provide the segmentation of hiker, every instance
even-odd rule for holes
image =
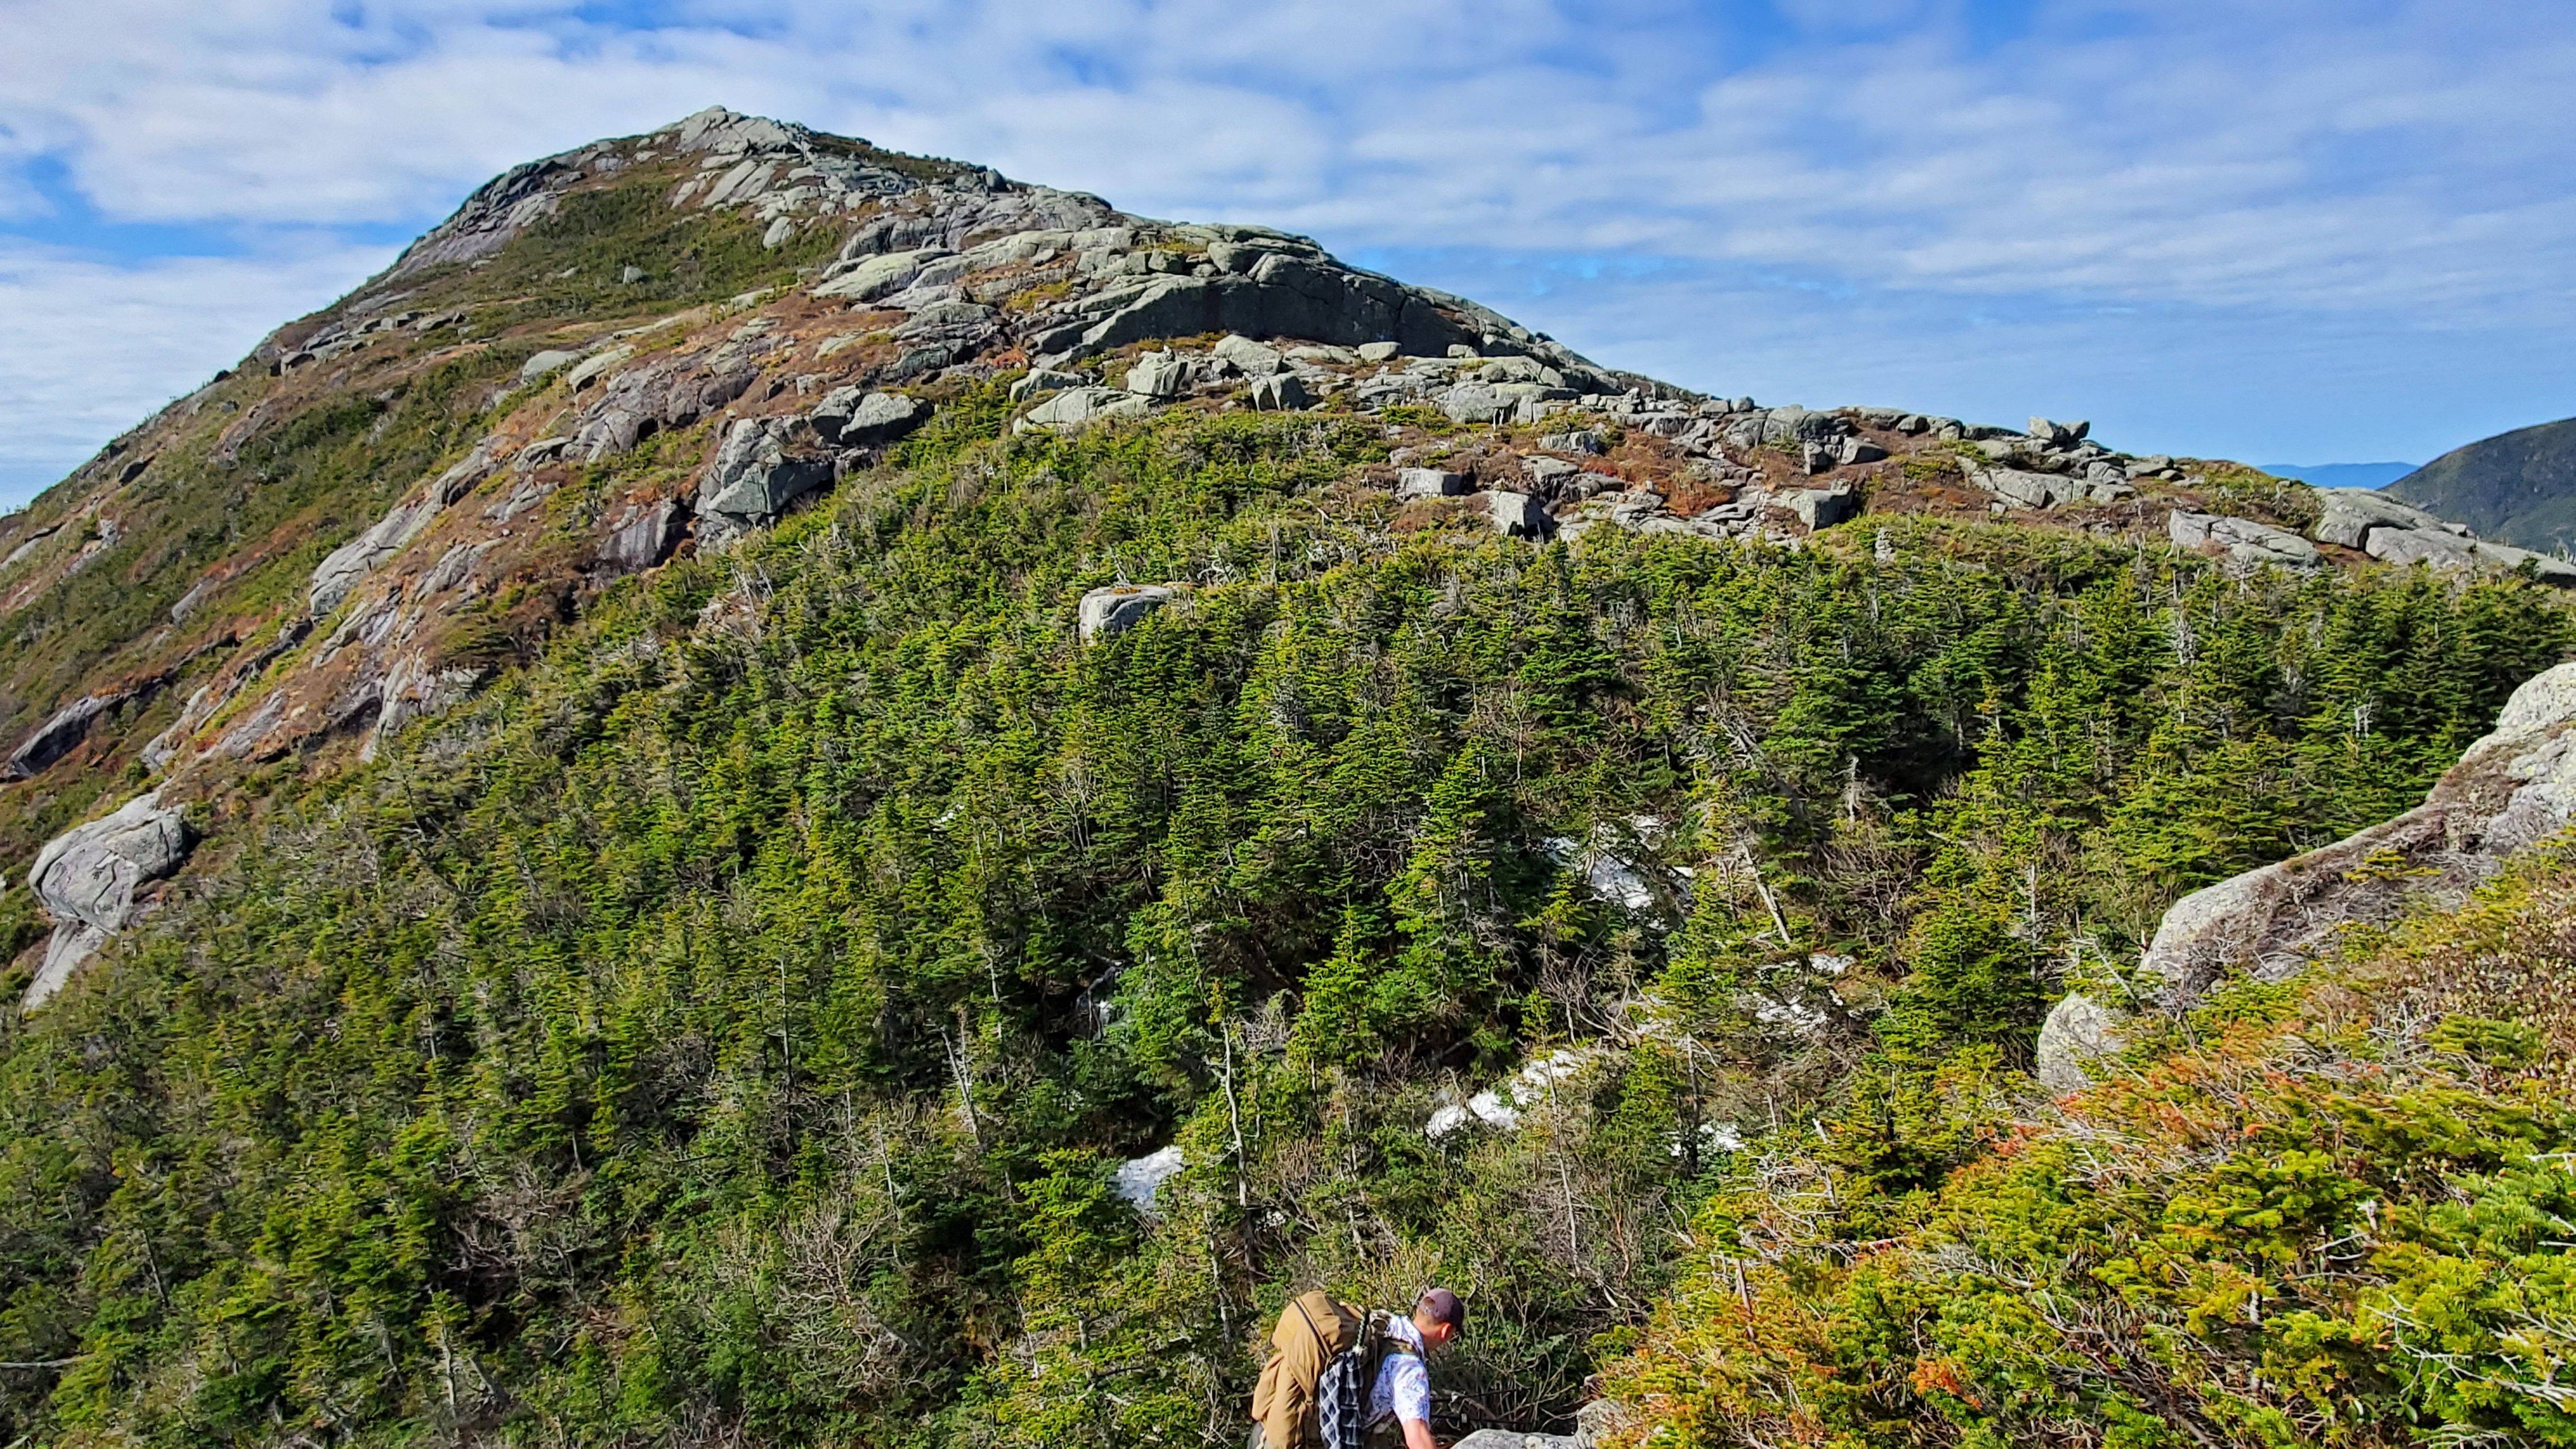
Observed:
[[[1430,1429],[1429,1355],[1451,1343],[1464,1331],[1465,1306],[1452,1290],[1434,1287],[1421,1294],[1409,1316],[1354,1310],[1318,1290],[1299,1296],[1282,1313],[1253,1403],[1254,1426],[1248,1449],[1439,1449]]]

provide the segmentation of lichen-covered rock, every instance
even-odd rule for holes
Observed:
[[[2059,1095],[2080,1090],[2091,1082],[2090,1064],[2119,1051],[2125,1040],[2120,1015],[2080,991],[2063,996],[2047,1014],[2039,1036],[2035,1074],[2042,1085]]]
[[[32,1011],[51,998],[78,967],[134,918],[139,888],[170,875],[185,860],[194,841],[180,810],[161,805],[156,790],[137,797],[106,817],[80,825],[45,844],[27,875],[29,887],[57,925],[46,960],[24,997],[23,1008]]]
[[[814,410],[810,420],[820,436],[834,445],[853,448],[880,445],[900,438],[927,420],[931,407],[903,394],[863,390],[854,386],[836,389]]]
[[[726,429],[716,459],[699,491],[695,511],[727,536],[774,520],[794,500],[832,480],[833,459],[817,454],[807,446],[812,431],[801,417],[739,418]]]
[[[2300,968],[2350,924],[2389,921],[2419,901],[2454,904],[2516,851],[2560,832],[2576,814],[2576,662],[2538,674],[2518,689],[2491,733],[2471,746],[2416,809],[2326,847],[2214,884],[2181,899],[2166,913],[2142,961],[2145,968],[2164,980],[2170,1001],[2187,1001],[2225,973],[2240,972],[2275,980]]]
[[[1107,639],[1127,630],[1174,597],[1174,590],[1166,586],[1121,584],[1095,589],[1083,595],[1078,608],[1078,637],[1084,644]]]

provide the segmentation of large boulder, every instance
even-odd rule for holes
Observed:
[[[1156,277],[1138,287],[1110,289],[1084,300],[1068,319],[1029,338],[1030,353],[1057,359],[1090,355],[1149,339],[1232,333],[1250,337],[1291,337],[1354,346],[1390,338],[1415,355],[1441,355],[1452,345],[1472,345],[1479,339],[1422,295],[1385,278],[1340,267],[1326,259],[1271,251],[1262,253],[1247,274]]]
[[[1403,467],[1397,471],[1396,497],[1402,500],[1466,495],[1470,488],[1470,481],[1466,473],[1423,467]]]
[[[2561,586],[2576,586],[2576,566],[2555,558],[2506,545],[2478,540],[2442,529],[2379,527],[2370,530],[2363,548],[2374,558],[2404,567],[2420,562],[2439,572],[2506,572],[2528,565],[2539,580]]]
[[[1121,584],[1094,589],[1083,595],[1078,605],[1078,638],[1085,643],[1105,640],[1124,632],[1167,603],[1174,597],[1175,591],[1168,586]]]
[[[1176,398],[1188,390],[1192,381],[1192,368],[1189,362],[1170,350],[1142,354],[1124,379],[1125,390],[1139,397],[1166,400]]]
[[[2258,980],[2282,980],[2327,952],[2349,927],[2386,924],[2418,907],[2453,908],[2516,852],[2559,833],[2576,817],[2576,662],[2535,675],[2515,692],[2490,733],[2472,745],[2434,787],[2423,805],[2329,846],[2236,876],[2185,896],[2166,912],[2141,962],[2144,971],[2161,979],[2162,1006],[2185,1008],[2221,977],[2240,973]],[[2122,1014],[2078,992],[2053,1007],[2039,1037],[2038,1076],[2045,1086],[2064,1093],[2084,1086],[2092,1060],[2120,1049]]]
[[[1982,465],[1963,459],[1962,464],[1970,481],[2010,505],[2029,509],[2048,509],[2074,496],[2078,490],[2073,481],[2063,476],[1992,465]]]
[[[1488,517],[1495,530],[1505,536],[1541,540],[1551,537],[1556,532],[1556,522],[1542,502],[1531,494],[1496,489],[1482,495]]]
[[[2223,547],[2231,559],[2254,564],[2271,563],[2300,568],[2320,567],[2324,559],[2315,546],[2294,532],[2231,516],[2199,513],[2178,509],[2168,515],[2168,533],[2173,542],[2185,548]]]
[[[1858,515],[1860,508],[1860,496],[1846,484],[1834,487],[1792,490],[1780,500],[1812,530],[1834,526]]]
[[[2230,879],[2185,896],[2167,912],[2143,959],[2144,968],[2163,979],[2170,999],[2187,1000],[2230,971],[2276,980],[2301,968],[2349,924],[2389,921],[2419,902],[2453,905],[2517,851],[2560,832],[2576,814],[2576,662],[2549,669],[2518,688],[2492,732],[2471,746],[2416,809],[2326,847]]]
[[[803,418],[783,417],[737,419],[726,430],[715,462],[698,493],[696,514],[715,523],[716,532],[727,535],[772,521],[794,500],[831,480],[834,460],[812,453],[805,445],[810,431]]]
[[[920,425],[932,411],[929,406],[899,393],[865,392],[856,387],[844,387],[829,393],[811,415],[811,422],[819,435],[834,445],[853,448],[879,445],[898,439]]]
[[[1014,431],[1077,429],[1096,421],[1146,412],[1151,407],[1148,401],[1119,389],[1096,386],[1069,387],[1044,399],[1014,423]]]
[[[29,1012],[43,1005],[116,932],[128,925],[137,913],[136,895],[143,886],[169,876],[185,860],[194,840],[179,809],[160,805],[157,790],[137,797],[107,816],[74,828],[44,845],[29,872],[27,883],[56,925],[46,959],[22,1001]]]
[[[2321,520],[2309,531],[2316,541],[2361,550],[2372,530],[2387,528],[2463,532],[2457,526],[2375,490],[2356,488],[2322,488],[2315,490],[2322,504]]]

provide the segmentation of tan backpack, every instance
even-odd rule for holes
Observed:
[[[1299,1296],[1284,1309],[1272,1336],[1271,1348],[1253,1397],[1252,1416],[1261,1426],[1268,1449],[1323,1449],[1315,1399],[1317,1385],[1327,1366],[1347,1352],[1366,1353],[1361,1383],[1373,1385],[1388,1336],[1367,1312],[1342,1304],[1320,1289]]]

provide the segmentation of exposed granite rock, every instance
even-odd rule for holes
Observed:
[[[1092,386],[1068,388],[1046,399],[1014,422],[1014,431],[1075,428],[1108,418],[1143,413],[1150,407],[1149,403],[1120,389]]]
[[[865,392],[856,387],[844,387],[829,394],[811,415],[812,425],[824,440],[837,446],[854,448],[884,444],[904,436],[928,418],[931,407],[899,393]]]
[[[1458,496],[1469,492],[1469,477],[1463,473],[1423,467],[1405,467],[1398,470],[1396,484],[1396,498],[1409,499]]]
[[[2539,580],[2561,586],[2576,586],[2576,565],[2526,550],[2480,540],[2445,530],[2413,528],[2375,527],[2369,531],[2364,547],[2372,557],[2401,566],[2422,562],[2438,572],[2505,572],[2528,565]]]
[[[1078,609],[1078,638],[1085,643],[1105,640],[1125,631],[1170,601],[1176,593],[1171,587],[1157,585],[1114,585],[1091,590],[1082,596]]]
[[[1542,540],[1552,536],[1556,529],[1555,521],[1540,500],[1527,493],[1496,490],[1482,495],[1488,517],[1496,530],[1506,536]]]
[[[325,557],[313,574],[308,596],[309,612],[316,619],[335,610],[365,575],[399,553],[451,504],[496,471],[497,439],[486,438],[465,458],[431,481],[420,493],[393,508],[379,522]]]
[[[683,533],[683,515],[675,499],[661,499],[649,503],[628,505],[614,516],[607,535],[593,557],[605,571],[616,573],[636,573],[652,567],[668,557]]]
[[[156,790],[134,798],[108,816],[73,828],[44,845],[29,871],[28,884],[56,924],[45,962],[23,998],[23,1010],[34,1011],[58,992],[73,972],[137,915],[136,893],[143,886],[171,875],[186,858],[194,840],[179,809],[160,806]]]
[[[83,696],[60,709],[16,748],[0,768],[0,779],[29,779],[81,744],[95,718],[128,697],[122,693]]]
[[[523,364],[517,376],[523,385],[582,361],[582,355],[578,350],[545,350],[532,355]]]
[[[789,416],[737,419],[726,429],[715,460],[699,490],[694,511],[712,527],[719,541],[775,520],[791,502],[832,480],[834,460],[813,450],[819,441],[805,419]]]
[[[1270,411],[1291,411],[1305,409],[1313,400],[1303,380],[1297,374],[1285,372],[1254,378],[1248,393],[1248,400],[1255,409]]]
[[[1995,465],[1978,465],[1963,458],[1962,463],[1969,481],[2010,505],[2033,509],[2052,508],[2074,496],[2076,490],[2070,480],[2061,476]]]
[[[2322,567],[2324,560],[2314,545],[2292,532],[2232,516],[2196,513],[2177,509],[2168,514],[2168,534],[2174,543],[2187,549],[2213,545],[2225,548],[2230,558],[2247,563],[2273,563],[2302,568]]]
[[[2576,662],[2548,670],[2518,688],[2491,733],[2474,744],[2436,784],[2424,805],[2327,847],[2232,878],[2185,896],[2167,912],[2142,962],[2177,1001],[2192,997],[2224,973],[2243,970],[2262,980],[2286,977],[2328,945],[2345,925],[2391,920],[2419,900],[2453,904],[2516,851],[2559,832],[2576,813]]]
[[[2320,521],[2310,532],[2317,541],[2355,549],[2363,549],[2369,534],[2377,528],[2391,528],[2463,533],[2467,530],[2375,490],[2355,488],[2320,488],[2315,491],[2323,505]]]
[[[591,462],[628,450],[657,431],[684,428],[739,398],[759,376],[758,366],[738,351],[717,350],[659,359],[616,375],[602,388],[600,397],[583,410],[564,453],[573,460]]]
[[[1781,501],[1812,530],[1833,526],[1857,516],[1860,510],[1860,495],[1848,486],[1794,490],[1782,496]]]
[[[2125,1041],[2120,1015],[2079,991],[2062,997],[2048,1012],[2039,1035],[2035,1074],[2041,1084],[2059,1095],[2080,1090],[2091,1082],[2090,1064],[2118,1052]]]

